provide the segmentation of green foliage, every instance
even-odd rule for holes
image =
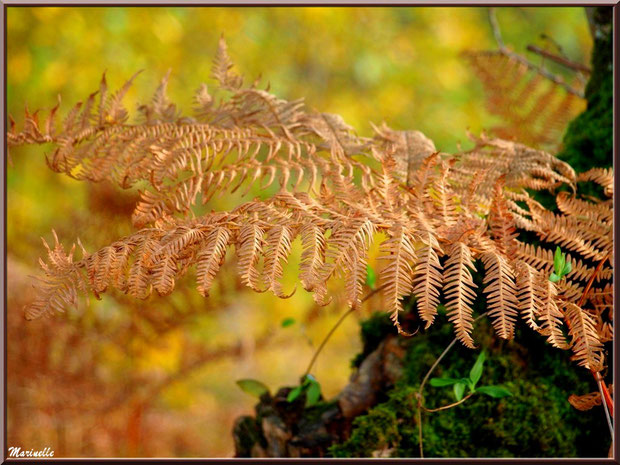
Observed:
[[[268,387],[260,381],[252,379],[243,379],[236,381],[236,383],[242,391],[259,398],[264,394],[269,392]]]
[[[285,318],[281,323],[281,327],[284,328],[294,325],[296,321],[294,318],[288,317],[290,318]]]
[[[488,396],[496,398],[500,398],[510,396],[513,394],[507,389],[503,387],[499,386],[482,386],[478,388],[477,387],[476,392],[488,395]]]
[[[301,385],[298,386],[291,390],[287,397],[287,401],[290,403],[295,401],[304,392],[306,396],[306,401],[305,406],[310,407],[316,405],[320,399],[321,395],[321,390],[319,382],[310,374],[305,376],[305,377]]]
[[[484,351],[481,351],[476,361],[470,371],[469,377],[457,379],[453,378],[431,378],[429,384],[434,387],[443,387],[453,385],[454,394],[457,401],[462,400],[466,386],[469,387],[470,393],[479,393],[488,395],[492,397],[503,397],[511,395],[510,391],[500,386],[484,386],[475,388],[482,375],[483,367],[486,356]]]
[[[466,386],[466,382],[461,381],[457,383],[456,383],[453,388],[455,399],[458,401],[462,400]]]
[[[470,371],[469,379],[470,379],[474,388],[481,377],[483,368],[483,365],[486,358],[486,355],[484,351],[481,351],[474,365]]]
[[[556,249],[554,256],[554,272],[552,272],[549,278],[550,281],[555,283],[559,281],[572,270],[571,263],[566,263],[566,254],[561,252],[559,245]]]

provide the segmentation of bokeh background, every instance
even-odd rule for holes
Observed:
[[[50,319],[26,323],[21,310],[30,298],[32,277],[38,273],[37,258],[45,253],[39,237],[51,240],[52,227],[67,246],[79,237],[91,253],[131,230],[130,216],[136,192],[120,192],[112,186],[84,184],[51,172],[45,164],[46,147],[26,147],[12,150],[7,173],[8,355],[8,446],[55,450],[55,456],[123,456],[212,457],[234,455],[232,427],[237,416],[252,413],[256,399],[238,389],[234,381],[246,378],[258,379],[272,389],[297,383],[317,346],[345,309],[338,301],[319,309],[301,288],[289,301],[246,291],[237,280],[233,260],[228,260],[209,299],[199,296],[190,275],[170,297],[136,301],[114,292]],[[189,114],[193,93],[202,82],[210,83],[210,66],[220,35],[224,34],[237,69],[250,81],[261,75],[276,95],[288,99],[304,98],[309,107],[343,116],[362,135],[371,136],[370,122],[387,124],[396,129],[419,129],[431,138],[439,150],[452,151],[467,144],[466,129],[476,133],[498,122],[485,110],[483,89],[460,55],[464,51],[496,49],[486,8],[305,8],[7,7],[7,110],[21,124],[24,107],[50,109],[62,95],[61,113],[96,89],[104,69],[111,87],[118,87],[138,69],[144,69],[126,98],[128,109],[149,100],[163,74],[172,69],[168,95]],[[583,8],[505,8],[496,9],[505,42],[524,55],[527,44],[550,45],[540,34],[551,37],[574,62],[589,63],[592,42]],[[362,312],[346,320],[323,351],[314,370],[326,398],[336,395],[350,377],[350,361],[359,350],[358,322],[382,305],[371,299]],[[296,277],[294,257],[285,273],[285,290],[294,288]],[[230,209],[230,198],[214,198],[210,208]]]

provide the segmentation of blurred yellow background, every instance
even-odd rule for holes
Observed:
[[[13,149],[7,175],[8,303],[8,446],[39,449],[50,447],[60,456],[173,456],[209,457],[234,455],[232,428],[235,417],[252,413],[256,400],[235,386],[237,379],[255,378],[273,389],[297,383],[318,344],[345,309],[336,301],[326,308],[316,308],[309,294],[300,289],[290,300],[280,300],[269,294],[252,294],[239,285],[231,255],[209,299],[200,298],[191,277],[177,284],[178,293],[137,302],[115,292],[49,320],[24,322],[20,308],[29,300],[30,276],[37,273],[37,260],[44,252],[39,236],[50,241],[52,227],[67,246],[79,236],[91,253],[131,230],[130,216],[135,193],[120,194],[112,187],[88,185],[51,172],[45,165],[45,146]],[[276,95],[291,100],[304,96],[308,107],[340,115],[362,135],[371,135],[370,123],[385,121],[395,129],[419,129],[434,140],[438,150],[455,151],[459,143],[467,146],[466,129],[477,133],[497,122],[484,110],[483,89],[460,56],[461,51],[496,49],[485,8],[390,8],[110,7],[8,7],[7,12],[7,109],[21,125],[24,107],[50,109],[62,95],[61,113],[96,89],[104,69],[111,88],[117,88],[137,70],[144,69],[125,100],[129,110],[149,99],[168,68],[172,69],[168,94],[187,115],[191,111],[193,91],[209,80],[211,61],[222,33],[238,70],[250,80],[262,75]],[[497,15],[506,43],[522,54],[528,44],[546,44],[539,35],[551,36],[572,60],[588,64],[592,43],[583,8],[498,8]],[[371,300],[362,313],[347,320],[330,341],[313,371],[327,398],[337,394],[350,376],[350,361],[360,348],[358,320],[381,308],[379,301]],[[295,257],[285,269],[285,292],[296,283]],[[232,199],[215,198],[208,207],[216,209],[232,208]],[[285,317],[296,319],[291,327],[280,326]]]

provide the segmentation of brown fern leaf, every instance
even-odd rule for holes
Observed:
[[[565,318],[569,324],[569,333],[572,338],[571,344],[574,354],[573,359],[577,361],[578,365],[594,371],[599,371],[603,369],[603,347],[596,331],[594,319],[584,310],[571,302],[566,302],[564,305]]]
[[[587,411],[591,409],[596,406],[600,406],[602,404],[601,393],[597,391],[582,395],[571,394],[568,399],[569,403],[578,410],[583,411]],[[609,390],[612,391],[612,386],[614,385],[609,385]]]
[[[613,211],[608,202],[595,202],[578,199],[576,196],[566,191],[562,191],[557,194],[556,199],[556,203],[560,211],[567,215],[573,216],[591,220],[599,224],[610,225],[613,220]]]
[[[326,243],[324,234],[321,228],[312,223],[308,223],[303,226],[300,232],[303,250],[301,257],[300,272],[300,280],[304,288],[308,291],[315,291],[319,301],[324,301],[319,297],[324,297],[326,291],[319,275],[320,270],[325,261],[325,253]]]
[[[89,269],[90,279],[93,284],[93,288],[96,293],[101,293],[105,292],[113,275],[112,272],[114,270],[117,259],[117,250],[112,246],[108,246],[100,250],[93,259],[92,263],[97,265]]]
[[[136,298],[145,299],[150,295],[151,278],[151,270],[155,257],[160,254],[158,249],[161,232],[157,230],[147,230],[137,236],[136,257],[130,268],[127,283],[129,294]]]
[[[258,286],[259,273],[256,268],[256,265],[262,252],[264,230],[255,224],[247,224],[239,230],[238,247],[237,252],[239,273],[243,283],[257,292],[261,292]]]
[[[332,235],[327,243],[326,259],[330,261],[324,264],[319,275],[321,281],[327,281],[336,271],[341,270],[348,263],[353,262],[355,257],[351,257],[351,253],[359,248],[366,249],[375,231],[375,227],[373,223],[367,219],[361,218],[348,223],[338,222],[332,229]]]
[[[421,319],[426,322],[426,328],[430,327],[434,320],[439,302],[440,289],[442,288],[443,278],[441,273],[442,269],[437,253],[431,245],[425,244],[422,248],[417,251],[418,258],[416,263],[413,282],[414,287],[413,292],[417,298],[417,308]]]
[[[518,309],[519,303],[517,299],[517,294],[513,271],[505,258],[500,254],[493,252],[487,252],[481,257],[485,267],[486,273],[483,281],[486,286],[484,291],[487,295],[487,307],[489,310],[489,315],[493,320],[493,325],[499,336],[505,339],[512,339],[514,332],[514,324],[518,314]]]
[[[197,272],[198,290],[202,296],[207,297],[215,277],[225,258],[227,246],[231,237],[229,230],[225,227],[217,227],[206,237],[204,248],[198,253],[197,260]]]
[[[426,158],[436,152],[435,144],[431,140],[419,131],[396,131],[388,127],[385,122],[379,127],[372,125],[377,140],[385,146],[385,152],[390,154],[396,162],[396,177],[399,181],[404,182],[406,186],[413,187],[414,177]]]
[[[570,166],[548,153],[511,141],[472,135],[473,149],[452,155],[437,152],[433,143],[418,131],[395,131],[383,124],[372,139],[361,137],[339,116],[306,110],[301,99],[287,101],[258,88],[257,82],[243,88],[241,77],[233,72],[224,41],[220,42],[212,73],[218,84],[212,92],[203,84],[194,95],[194,116],[184,116],[166,96],[169,73],[164,77],[149,103],[138,108],[143,118],[131,125],[122,102],[132,79],[118,91],[109,94],[104,74],[99,90],[71,108],[60,125],[56,123],[58,105],[45,118],[26,109],[22,131],[12,121],[7,136],[8,145],[51,144],[54,150],[46,159],[51,169],[88,182],[106,181],[142,192],[131,218],[138,230],[75,262],[59,245],[49,250],[37,294],[27,312],[30,317],[62,310],[75,303],[78,293],[102,293],[114,287],[135,297],[147,298],[153,290],[164,295],[173,291],[176,280],[197,265],[198,292],[207,296],[230,245],[234,245],[241,282],[259,293],[266,287],[282,298],[283,265],[291,252],[291,243],[300,234],[302,245],[300,281],[321,306],[329,302],[328,283],[334,276],[342,278],[347,303],[353,307],[361,305],[369,247],[376,233],[386,236],[378,257],[387,263],[381,272],[382,294],[396,326],[403,296],[414,293],[421,320],[429,327],[434,321],[441,291],[445,293],[458,338],[471,348],[472,306],[476,294],[471,273],[474,258],[482,257],[487,271],[484,281],[494,325],[501,337],[511,337],[517,312],[556,347],[568,348],[562,332],[564,316],[559,309],[580,301],[587,285],[594,285],[582,306],[589,312],[573,339],[592,345],[588,328],[593,325],[600,342],[612,337],[611,292],[613,240],[613,201],[587,202],[578,196],[578,181],[597,181],[612,195],[612,170],[594,170],[577,176]],[[534,79],[522,86],[528,71],[505,59],[487,74],[498,75],[507,93],[491,102],[499,108],[506,98],[530,103],[517,114],[549,129],[571,103]],[[557,245],[570,250],[571,272],[555,285],[548,280],[553,264],[553,251]],[[572,191],[556,195],[561,214],[550,213],[528,193],[528,189],[554,191],[563,184]],[[196,217],[197,207],[208,210],[211,198],[237,192],[245,198],[228,212],[212,212]],[[540,247],[525,243],[516,233],[517,227],[534,233],[545,242]],[[261,188],[275,191],[251,200]],[[574,346],[583,363],[583,343]],[[448,251],[444,271],[438,259]]]
[[[222,88],[234,90],[240,88],[242,84],[242,79],[239,75],[235,74],[230,71],[234,65],[228,53],[228,48],[223,36],[219,40],[218,46],[214,60],[212,70],[212,77],[217,80]]]
[[[35,300],[25,307],[25,318],[30,320],[45,316],[50,316],[57,312],[63,312],[67,306],[77,306],[77,300],[78,292],[85,293],[91,288],[73,259],[75,244],[67,254],[59,241],[55,231],[52,231],[54,238],[54,248],[51,248],[42,237],[42,241],[47,253],[49,265],[40,259],[39,261],[45,273],[45,277],[37,278],[39,284],[36,288]]]
[[[447,301],[448,316],[450,321],[454,323],[457,337],[463,344],[470,348],[475,348],[471,334],[473,327],[472,306],[476,295],[474,289],[477,287],[473,281],[470,269],[475,269],[469,248],[463,242],[457,242],[449,249],[447,253],[449,257],[445,265],[445,269],[443,278],[444,286],[444,290]]]
[[[380,277],[381,281],[385,283],[384,295],[387,305],[386,311],[392,312],[392,319],[399,328],[398,313],[403,310],[401,299],[411,294],[413,289],[413,266],[416,260],[416,253],[414,248],[415,238],[410,234],[406,230],[401,224],[393,232],[390,238],[385,241],[381,244],[381,249],[385,255],[379,257],[387,262],[386,266],[381,270]]]
[[[541,313],[541,304],[539,295],[536,292],[536,286],[535,282],[536,276],[536,270],[523,261],[519,260],[514,263],[517,291],[516,295],[519,302],[518,308],[522,317],[527,322],[528,326],[536,331],[540,331],[540,328],[536,321],[536,317]]]
[[[358,307],[361,302],[361,294],[366,276],[366,259],[367,251],[376,228],[371,221],[363,218],[345,223],[337,223],[332,230],[332,237],[327,241],[326,262],[321,269],[320,280],[325,282],[335,273],[341,276],[345,276],[348,302],[354,307]]]
[[[362,250],[354,249],[346,256],[346,260],[341,274],[345,273],[345,287],[347,302],[354,310],[360,308],[363,288],[367,273],[367,259],[366,250],[363,248]],[[401,333],[400,326],[397,321],[393,322]]]
[[[180,225],[162,236],[157,253],[159,255],[170,255],[174,256],[178,255],[189,247],[199,242],[204,236],[204,232],[201,228],[190,226]]]
[[[173,291],[175,284],[175,279],[177,271],[177,264],[175,256],[167,251],[158,259],[156,264],[152,267],[152,285],[158,294],[164,296],[169,294]]]
[[[562,325],[563,313],[558,309],[557,296],[557,290],[554,284],[543,274],[539,273],[535,282],[535,291],[539,297],[541,302],[541,308],[539,318],[541,322],[539,333],[547,337],[547,341],[555,347],[562,349],[566,349],[570,348],[566,340],[562,331]]]
[[[503,194],[503,185],[505,181],[505,176],[500,176],[497,181],[494,188],[493,203],[489,215],[489,223],[492,236],[500,252],[510,258],[515,258],[517,251],[516,252],[517,243],[516,238],[518,235],[514,226],[514,219],[508,208],[507,203]]]
[[[289,227],[280,225],[270,228],[267,232],[265,254],[264,273],[269,286],[267,290],[271,290],[275,295],[281,298],[289,298],[295,293],[295,289],[288,295],[283,293],[280,281],[283,271],[282,262],[286,262],[288,256],[290,252],[291,243],[294,236]]]
[[[168,123],[172,123],[178,120],[180,116],[177,111],[175,103],[171,103],[166,93],[167,86],[171,71],[169,69],[166,74],[162,79],[158,88],[152,98],[151,103],[139,106],[138,110],[144,114],[146,124],[156,124],[161,122]]]
[[[456,206],[454,202],[454,194],[447,184],[450,166],[454,164],[457,160],[453,159],[448,162],[442,162],[440,166],[440,174],[433,183],[432,192],[435,203],[436,214],[434,215],[439,226],[439,227],[447,229],[454,225],[456,222]]]
[[[100,118],[106,119],[108,123],[117,124],[122,124],[128,119],[128,111],[123,107],[122,102],[123,98],[131,86],[134,79],[143,71],[138,71],[115,93],[107,100],[103,103],[104,111]],[[102,92],[101,95],[104,96],[106,92]]]
[[[585,172],[581,173],[580,172],[577,178],[577,181],[584,182],[591,181],[601,185],[604,189],[605,194],[609,197],[613,197],[614,187],[614,179],[613,168],[593,168]]]

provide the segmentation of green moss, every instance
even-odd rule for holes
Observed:
[[[403,386],[392,391],[388,400],[372,409],[368,414],[356,418],[353,423],[353,434],[349,440],[340,445],[333,446],[330,450],[334,457],[370,457],[375,450],[398,447],[408,442],[407,438],[414,433],[415,421],[414,417],[416,409],[415,393],[416,391],[413,387]]]
[[[527,328],[518,328],[514,341],[504,341],[496,338],[488,321],[481,321],[475,330],[474,339],[489,354],[480,384],[502,384],[511,390],[514,396],[500,400],[476,395],[461,405],[445,411],[423,414],[423,441],[425,457],[605,457],[610,441],[602,410],[594,409],[588,412],[576,411],[567,401],[569,394],[590,392],[596,388],[590,374],[570,361],[570,353],[553,348],[544,342],[544,338]],[[451,324],[437,322],[431,331],[411,338],[405,359],[405,375],[388,394],[387,400],[354,420],[352,434],[344,443],[332,446],[330,452],[336,457],[369,457],[376,450],[392,449],[391,457],[419,457],[416,393],[420,382],[436,358],[453,338]],[[461,377],[467,375],[478,353],[457,344],[437,368],[433,376]],[[427,385],[424,393],[427,408],[433,408],[454,402],[451,388],[434,388]]]

